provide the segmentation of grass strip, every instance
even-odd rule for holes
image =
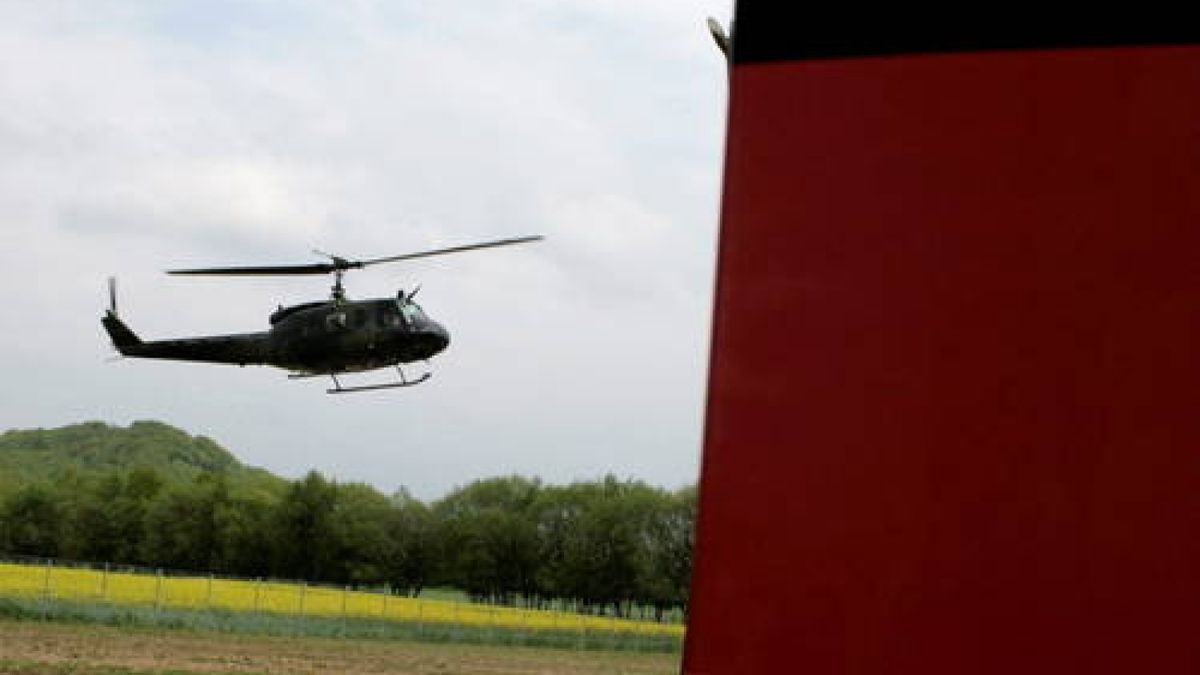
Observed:
[[[118,666],[74,663],[70,662],[50,663],[35,661],[27,661],[4,659],[0,659],[0,675],[193,675],[195,671],[190,671],[171,669],[166,670],[158,669],[136,669]]]
[[[621,631],[521,629],[500,626],[457,625],[437,622],[423,623],[350,617],[304,616],[266,612],[242,612],[218,609],[188,609],[50,599],[15,597],[0,597],[0,617],[24,621],[50,621],[128,627],[150,627],[162,629],[240,634],[394,640],[436,643],[458,643],[536,647],[580,650],[679,653],[683,641],[679,636],[656,634],[635,634]]]

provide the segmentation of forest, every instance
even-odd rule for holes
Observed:
[[[427,504],[402,489],[388,495],[365,483],[339,482],[315,471],[291,481],[243,464],[216,443],[158,422],[134,422],[128,429],[92,422],[57,429],[15,430],[0,435],[0,555],[35,556],[236,577],[281,579],[387,589],[413,598],[430,587],[454,587],[481,601],[538,607],[551,605],[628,615],[633,607],[651,607],[660,620],[668,610],[687,610],[697,493],[692,486],[673,491],[610,475],[567,485],[544,485],[538,478],[515,475],[480,479],[458,488]]]

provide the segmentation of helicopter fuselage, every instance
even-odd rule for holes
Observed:
[[[428,359],[444,350],[449,345],[449,335],[445,328],[431,319],[415,303],[386,298],[373,300],[311,303],[276,310],[271,317],[272,328],[267,334],[272,352],[270,364],[298,372],[320,374],[362,371]]]
[[[395,298],[369,299],[360,301],[330,300],[280,308],[270,316],[271,329],[262,332],[151,341],[141,341],[111,310],[101,319],[119,352],[130,357],[221,363],[237,365],[270,365],[301,374],[321,375],[364,371],[429,359],[449,346],[449,335],[445,328],[428,317],[416,303],[399,296]]]

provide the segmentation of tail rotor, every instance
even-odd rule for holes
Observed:
[[[108,288],[110,300],[109,312],[114,316],[118,316],[117,305],[117,294],[116,290],[117,284],[115,277],[108,277]]]

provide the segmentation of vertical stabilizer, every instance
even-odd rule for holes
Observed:
[[[110,300],[110,306],[102,320],[102,324],[109,335],[114,345],[121,354],[126,354],[127,348],[142,344],[142,340],[126,325],[119,318],[117,312],[116,289],[116,277],[110,277],[108,281]]]

